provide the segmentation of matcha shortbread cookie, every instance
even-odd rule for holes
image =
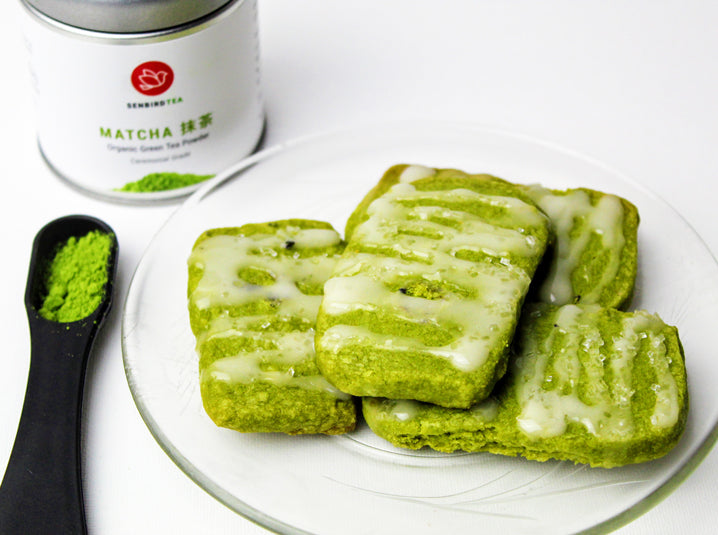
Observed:
[[[638,211],[634,205],[621,197],[583,188],[560,191],[537,186],[526,187],[526,192],[549,217],[551,221],[553,239],[544,262],[537,274],[537,280],[532,289],[531,299],[558,305],[571,304],[598,304],[609,307],[624,308],[629,305],[633,292],[637,269],[637,231],[639,223]]]
[[[663,456],[677,444],[686,424],[688,400],[683,351],[676,328],[666,325],[659,317],[640,311],[630,313],[594,305],[566,305],[562,307],[538,303],[527,305],[516,336],[515,355],[509,371],[489,399],[469,409],[447,409],[424,403],[370,398],[364,400],[363,408],[365,419],[374,432],[397,446],[415,449],[425,446],[441,451],[482,451],[537,460],[560,459],[607,468],[651,460]]]
[[[266,432],[339,434],[354,429],[356,417],[354,401],[329,383],[317,368],[313,344],[315,321],[325,282],[344,248],[344,243],[329,223],[304,220],[285,220],[209,230],[197,239],[188,262],[189,275],[188,286],[190,324],[197,340],[202,401],[206,412],[217,425],[245,432]]]
[[[508,348],[533,274],[543,255],[549,235],[549,221],[519,187],[489,175],[470,175],[457,170],[400,165],[391,168],[351,215],[346,226],[347,247],[325,287],[324,298],[318,314],[316,344],[318,366],[334,386],[353,395],[422,400],[444,406],[466,408],[486,397],[506,369]]]

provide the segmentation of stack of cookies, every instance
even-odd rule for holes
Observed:
[[[365,421],[377,435],[400,447],[490,452],[538,460],[563,459],[607,468],[658,458],[675,446],[685,426],[688,403],[683,353],[677,330],[646,311],[625,312],[633,293],[637,267],[638,210],[623,198],[587,189],[561,191],[517,184],[488,175],[471,175],[458,170],[399,164],[389,169],[348,218],[344,240],[325,222],[290,220],[206,231],[197,241],[189,260],[190,317],[199,352],[203,403],[216,424],[242,431],[276,431],[292,433],[340,433],[354,428],[354,403],[361,403]]]

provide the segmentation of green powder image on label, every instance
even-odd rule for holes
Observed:
[[[65,243],[60,245],[52,258],[48,262],[44,277],[45,292],[41,307],[38,311],[39,315],[48,320],[64,323],[80,320],[91,314],[99,305],[104,296],[108,275],[107,265],[113,242],[111,235],[98,231],[91,231],[86,236],[69,238]]]
[[[188,173],[162,172],[147,174],[138,181],[130,182],[115,191],[140,193],[155,192],[177,189],[197,184],[215,176],[213,175],[200,175]]]

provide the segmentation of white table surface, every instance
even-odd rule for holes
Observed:
[[[261,59],[268,121],[266,146],[316,132],[389,119],[442,119],[468,121],[539,137],[592,156],[638,181],[668,200],[692,225],[715,254],[718,250],[715,228],[718,172],[718,3],[707,1],[666,1],[546,0],[542,2],[505,0],[367,0],[360,2],[259,0]],[[234,513],[199,488],[174,465],[151,436],[133,403],[123,370],[120,343],[120,313],[134,268],[155,231],[179,205],[127,206],[87,198],[57,179],[43,163],[37,151],[24,50],[18,28],[19,0],[0,2],[0,181],[6,192],[0,196],[0,229],[3,249],[0,276],[4,283],[0,321],[4,346],[0,379],[0,467],[6,466],[22,405],[29,358],[29,339],[23,299],[31,242],[38,229],[53,218],[73,213],[87,213],[104,219],[117,231],[121,252],[115,307],[93,354],[88,374],[83,422],[84,489],[90,534],[195,533],[268,533],[263,529]],[[621,535],[677,533],[708,534],[718,531],[718,450],[714,449],[696,471],[676,491],[648,513],[618,531]]]

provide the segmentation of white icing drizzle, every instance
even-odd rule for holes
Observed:
[[[304,296],[296,285],[296,281],[324,282],[330,275],[336,260],[322,255],[305,258],[278,254],[277,249],[282,248],[288,240],[295,241],[292,247],[299,248],[324,247],[326,243],[335,244],[341,240],[335,231],[323,231],[316,233],[297,233],[296,239],[293,233],[282,233],[248,237],[225,235],[212,236],[199,244],[190,255],[189,264],[203,268],[202,277],[189,299],[200,310],[216,306],[231,306],[264,299],[282,300],[287,313],[299,315],[314,313],[321,297]],[[259,269],[274,277],[274,283],[266,286],[251,284],[238,277],[242,268]],[[321,245],[315,245],[306,238],[318,239]],[[326,232],[332,233],[335,237],[330,241]]]
[[[260,364],[266,357],[275,358],[279,355],[274,351],[266,352],[258,351],[245,353],[216,360],[201,372],[200,381],[212,380],[233,383],[246,383],[259,382],[272,384],[276,386],[316,390],[322,391],[342,400],[349,400],[351,396],[340,391],[328,382],[324,377],[319,375],[305,376],[295,376],[292,367],[286,371],[279,371],[263,370]]]
[[[352,240],[359,242],[364,249],[389,250],[394,256],[365,253],[346,254],[337,266],[333,277],[326,283],[322,311],[331,316],[357,311],[388,311],[401,321],[453,328],[457,334],[454,340],[442,347],[426,347],[420,340],[407,337],[381,335],[363,327],[336,325],[327,330],[318,341],[322,349],[335,352],[359,342],[400,351],[423,352],[447,359],[460,370],[469,371],[479,368],[502,337],[509,335],[530,280],[525,271],[511,261],[515,258],[541,255],[540,244],[524,229],[545,223],[544,215],[533,206],[515,198],[480,194],[467,189],[421,192],[408,183],[400,183],[372,202],[367,211],[369,218],[355,229]],[[402,294],[396,287],[407,282],[431,282],[442,289],[439,298],[431,299]],[[489,221],[459,209],[458,204],[489,205],[500,209]],[[466,250],[480,252],[499,258],[499,262],[475,262],[456,256]],[[454,204],[456,208],[437,206],[440,202]]]
[[[399,177],[399,182],[404,183],[410,183],[433,175],[436,173],[436,169],[424,166],[418,165],[409,165],[404,169]]]
[[[341,239],[336,231],[328,229],[318,229],[303,229],[292,232],[290,238],[294,242],[293,249],[314,249],[334,246],[340,243]]]
[[[472,406],[469,411],[473,418],[477,419],[483,422],[491,422],[498,416],[499,410],[499,403],[495,398],[491,397],[483,401]]]
[[[559,305],[572,303],[576,293],[573,287],[572,276],[592,235],[600,235],[604,248],[610,252],[609,259],[604,266],[600,277],[589,292],[581,293],[581,302],[588,304],[597,302],[603,289],[615,278],[620,267],[621,255],[625,242],[623,231],[624,209],[619,198],[612,195],[603,195],[594,206],[588,194],[582,190],[574,190],[564,195],[553,194],[550,190],[537,186],[528,189],[531,197],[550,218],[556,237],[555,249],[549,272],[539,291],[539,295],[542,301]],[[576,225],[584,225],[579,235],[571,234]]]
[[[655,394],[656,398],[653,412],[650,419],[652,425],[658,428],[667,428],[673,426],[678,421],[680,410],[678,402],[678,387],[670,369],[670,362],[667,352],[665,337],[659,333],[662,323],[656,316],[641,312],[633,318],[635,329],[649,332],[647,357],[656,375],[654,384],[650,388]]]
[[[553,318],[555,327],[547,338],[541,342],[530,335],[524,337],[525,349],[516,362],[516,393],[520,408],[517,422],[520,429],[532,438],[546,438],[563,434],[569,422],[579,423],[590,433],[598,437],[615,438],[626,436],[632,432],[634,427],[631,403],[635,393],[632,384],[632,370],[639,351],[643,351],[643,340],[648,339],[649,349],[647,355],[657,375],[653,390],[656,394],[656,401],[650,421],[656,427],[669,427],[676,423],[679,412],[676,382],[670,372],[663,337],[660,333],[661,321],[654,316],[640,312],[623,318],[620,333],[612,342],[610,365],[612,379],[610,387],[604,379],[605,359],[601,350],[605,343],[594,321],[601,310],[597,307],[580,307],[568,305],[557,309]],[[582,374],[592,386],[588,401],[580,399],[579,384]],[[548,385],[555,382],[553,388],[547,389]]]
[[[239,337],[269,344],[270,349],[248,350],[232,356],[218,359],[202,370],[201,379],[246,383],[258,381],[283,386],[322,390],[342,399],[349,399],[320,376],[295,376],[293,366],[315,358],[313,329],[289,331],[271,331],[271,325],[283,321],[313,325],[321,302],[321,295],[305,295],[296,284],[301,281],[320,285],[329,277],[338,257],[328,257],[322,254],[301,258],[297,255],[278,254],[278,250],[320,249],[340,243],[341,239],[335,231],[324,229],[303,229],[289,227],[274,234],[266,234],[249,236],[217,235],[204,240],[192,252],[188,264],[202,268],[202,275],[189,300],[200,310],[212,307],[222,307],[225,311],[213,317],[206,330],[197,337],[198,349],[210,340],[233,337]],[[234,306],[254,302],[270,298],[276,305],[272,314],[232,317],[225,310]],[[250,284],[239,276],[243,269],[258,270],[271,276],[273,283],[265,285]],[[264,369],[263,363],[278,364],[289,368],[285,371]]]
[[[411,420],[433,410],[435,406],[412,400],[397,400],[386,403],[380,404],[378,410],[384,412],[390,417],[402,422]],[[475,404],[470,408],[465,410],[447,409],[443,408],[439,409],[442,412],[459,414],[459,412],[481,422],[491,422],[498,416],[499,410],[499,403],[495,398],[490,397],[485,400]],[[372,410],[377,410],[376,406],[372,406]]]
[[[553,320],[557,327],[553,329],[549,337],[541,343],[533,337],[527,337],[525,352],[516,362],[517,376],[517,396],[521,410],[517,420],[520,429],[530,436],[536,438],[557,436],[565,432],[568,421],[578,422],[584,425],[588,431],[595,434],[599,428],[596,421],[602,418],[605,409],[599,405],[588,406],[581,402],[578,396],[576,372],[580,339],[576,335],[578,320],[582,313],[580,308],[571,305],[560,308]],[[552,383],[555,379],[557,383],[551,390],[544,389],[544,383]],[[549,373],[549,360],[553,355],[553,362],[550,363],[556,377]]]
[[[397,420],[402,421],[407,421],[417,416],[421,411],[421,406],[418,402],[411,400],[398,400],[391,405],[390,415]]]
[[[212,320],[207,331],[198,338],[198,347],[210,340],[215,340],[225,338],[240,337],[247,340],[260,341],[272,347],[272,349],[242,352],[242,354],[250,355],[254,353],[267,357],[271,357],[272,362],[287,364],[296,364],[314,358],[314,330],[284,332],[263,330],[253,330],[245,328],[243,318],[230,318],[226,316],[221,316]]]

